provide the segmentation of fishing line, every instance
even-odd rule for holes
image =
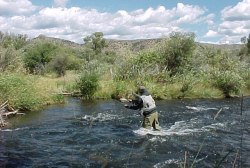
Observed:
[[[129,153],[128,158],[126,165],[127,168],[127,164],[128,165],[131,154],[134,148],[134,145],[135,141],[133,141],[132,148],[131,152]]]
[[[241,126],[240,124],[241,130],[240,147],[239,158],[239,160],[240,158],[239,163],[238,167],[242,167],[242,152],[243,138],[243,125],[242,121],[243,107],[243,95],[242,93],[241,100],[240,115],[240,122]]]
[[[128,167],[130,157],[134,148],[134,145],[135,141],[133,141],[131,151],[128,156],[128,158],[126,164],[126,168]],[[128,104],[126,103],[130,103],[130,101],[126,99],[125,98],[123,103],[121,100],[113,99],[123,105]],[[142,126],[142,122],[140,125]]]

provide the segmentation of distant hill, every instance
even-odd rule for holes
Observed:
[[[106,39],[108,46],[106,50],[111,51],[118,52],[116,53],[127,52],[136,53],[143,50],[152,48],[154,46],[160,43],[163,39],[158,38],[160,39],[148,39],[128,40],[122,40]],[[84,44],[81,44],[70,41],[57,38],[49,37],[43,35],[39,35],[39,36],[31,40],[31,43],[35,41],[40,39],[66,46],[71,47],[76,49],[78,48],[82,48]],[[232,51],[239,50],[242,46],[242,44],[218,44],[202,43],[198,43],[197,41],[197,45],[202,48],[205,47],[216,49],[219,49]]]
[[[39,35],[38,37],[31,39],[31,43],[36,41],[39,40],[43,40],[54,43],[61,45],[68,46],[74,48],[79,48],[83,46],[82,44],[79,44],[71,41],[58,38],[50,37],[48,37],[44,35]]]

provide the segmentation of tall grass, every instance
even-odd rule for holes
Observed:
[[[8,100],[11,106],[23,110],[31,110],[36,109],[40,106],[41,106],[43,101],[38,90],[37,91],[34,85],[34,83],[35,79],[31,76],[24,75],[20,74],[1,74],[0,77],[0,98],[1,102]]]
[[[18,109],[23,110],[36,110],[41,108],[45,105],[59,103],[64,103],[64,98],[61,93],[64,92],[70,92],[76,90],[74,84],[75,86],[75,81],[78,76],[75,72],[69,71],[66,76],[57,78],[52,74],[44,76],[33,75],[29,75],[20,73],[4,73],[0,75],[0,102],[5,102],[3,101],[9,100],[10,105]]]

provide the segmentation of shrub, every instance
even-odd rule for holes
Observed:
[[[101,57],[101,61],[102,61],[106,62],[110,64],[114,64],[117,57],[116,53],[113,51],[105,51],[105,52]]]
[[[32,78],[19,74],[1,74],[0,77],[0,100],[2,101],[9,100],[10,104],[14,107],[18,109],[25,110],[31,110],[36,109],[41,105],[42,101],[38,93],[35,89]]]
[[[50,65],[53,70],[54,70],[59,77],[62,76],[64,76],[66,72],[66,69],[69,63],[69,59],[67,55],[61,55],[54,57],[51,62]]]
[[[183,71],[188,65],[191,60],[196,45],[194,40],[195,36],[193,33],[183,33],[175,32],[171,34],[169,39],[165,39],[167,40],[161,45],[160,50],[161,55],[163,63],[167,68],[167,70],[171,72],[170,76],[174,76],[177,73],[182,73]]]
[[[152,77],[156,76],[161,73],[160,66],[159,66],[161,59],[158,53],[154,51],[146,51],[148,52],[144,52],[140,53],[134,57],[131,58],[127,60],[120,61],[120,66],[117,66],[117,68],[115,74],[115,80],[135,80],[133,79],[140,80],[144,80],[147,78],[151,79]]]
[[[26,50],[24,57],[24,62],[26,69],[30,71],[32,73],[40,74],[44,72],[45,68],[46,65],[51,61],[54,50],[58,47],[54,45],[54,44],[46,42],[40,41],[33,46],[32,46],[27,49]]]
[[[8,48],[12,47],[16,50],[18,50],[22,48],[22,47],[26,45],[28,40],[27,41],[28,36],[26,35],[18,34],[16,35],[17,34],[2,33],[0,30],[0,46],[1,44],[4,48]]]
[[[237,93],[236,94],[240,92],[241,88],[245,85],[244,82],[243,78],[238,74],[234,72],[230,71],[226,71],[222,72],[218,72],[213,75],[214,79],[214,83],[215,87],[219,88],[223,93],[226,98],[231,97],[230,94],[235,93]]]
[[[137,77],[138,75],[137,66],[133,64],[131,60],[127,60],[129,61],[120,62],[120,66],[117,66],[115,73],[115,78],[114,78],[116,81],[123,80],[133,79]]]
[[[12,65],[15,64],[15,59],[17,58],[17,54],[15,52],[12,48],[4,49],[0,48],[1,49],[0,54],[0,71],[3,72],[7,70],[11,65],[12,63]]]
[[[77,85],[81,93],[83,98],[88,99],[92,99],[94,94],[97,90],[99,86],[99,84],[98,75],[94,73],[86,73],[81,76],[80,77],[77,82]]]

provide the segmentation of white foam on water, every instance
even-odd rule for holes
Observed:
[[[106,113],[98,113],[97,116],[91,115],[86,115],[82,117],[81,116],[81,120],[94,121],[107,121],[121,119],[124,117],[120,117],[122,116]]]
[[[107,113],[98,113],[97,117],[95,118],[100,121],[105,121],[114,120],[119,118],[118,115],[115,115]]]
[[[163,162],[159,163],[158,163],[152,167],[157,168],[165,168],[167,165],[172,164],[177,164],[178,165],[182,162],[180,160],[174,159],[169,159]]]
[[[207,129],[212,129],[225,128],[227,124],[228,123],[213,123],[213,124],[201,127],[203,128],[201,129],[209,130]]]
[[[210,131],[211,129],[224,128],[226,125],[226,123],[215,123],[205,126],[199,126],[199,125],[203,123],[197,119],[192,119],[189,121],[178,121],[173,125],[169,128],[163,128],[159,131],[155,130],[154,131],[152,127],[151,129],[140,128],[136,130],[133,130],[134,133],[143,136],[147,135],[166,136],[170,136],[177,135],[181,136],[188,135],[196,133]],[[153,141],[158,139],[151,139]],[[197,124],[198,122],[198,125]]]
[[[17,131],[22,130],[29,129],[29,127],[24,127],[22,128],[9,129],[0,129],[0,131],[7,132]]]
[[[133,130],[134,133],[142,136],[147,135],[165,136],[180,135],[188,135],[193,133],[202,132],[205,130],[201,129],[193,128],[195,129],[185,128],[180,129],[176,130],[178,129],[173,129],[173,125],[170,129],[163,129],[163,128],[159,131],[157,130],[141,128],[137,130]]]
[[[160,131],[156,130],[153,130],[153,128],[149,129],[144,128],[140,128],[136,130],[133,130],[134,133],[139,135],[143,135],[141,136],[149,134],[153,135],[157,135],[164,136],[165,134],[163,130],[161,129]]]
[[[158,142],[162,143],[167,141],[167,139],[162,136],[155,136],[150,139],[149,140],[149,141],[154,142]]]
[[[136,130],[133,130],[134,133],[141,136],[149,135],[162,136],[172,136],[174,135],[183,136],[202,132],[211,131],[211,129],[224,128],[226,124],[224,123],[213,123],[209,125],[203,125],[203,121],[197,118],[193,118],[188,121],[178,121],[174,123],[175,124],[167,128],[166,127],[162,127],[160,131],[156,130],[152,129],[154,128],[148,129],[142,128],[142,127]],[[88,121],[102,121],[100,122],[114,120],[120,119],[118,120],[125,118],[120,115],[116,115],[108,113],[99,113],[96,115],[86,115],[80,119],[82,119]],[[153,141],[164,141],[164,139],[150,139]]]
[[[190,106],[186,106],[187,109],[191,110],[200,111],[213,110],[218,110],[218,108],[213,108],[204,107],[200,106],[202,107],[197,106],[199,107]]]

